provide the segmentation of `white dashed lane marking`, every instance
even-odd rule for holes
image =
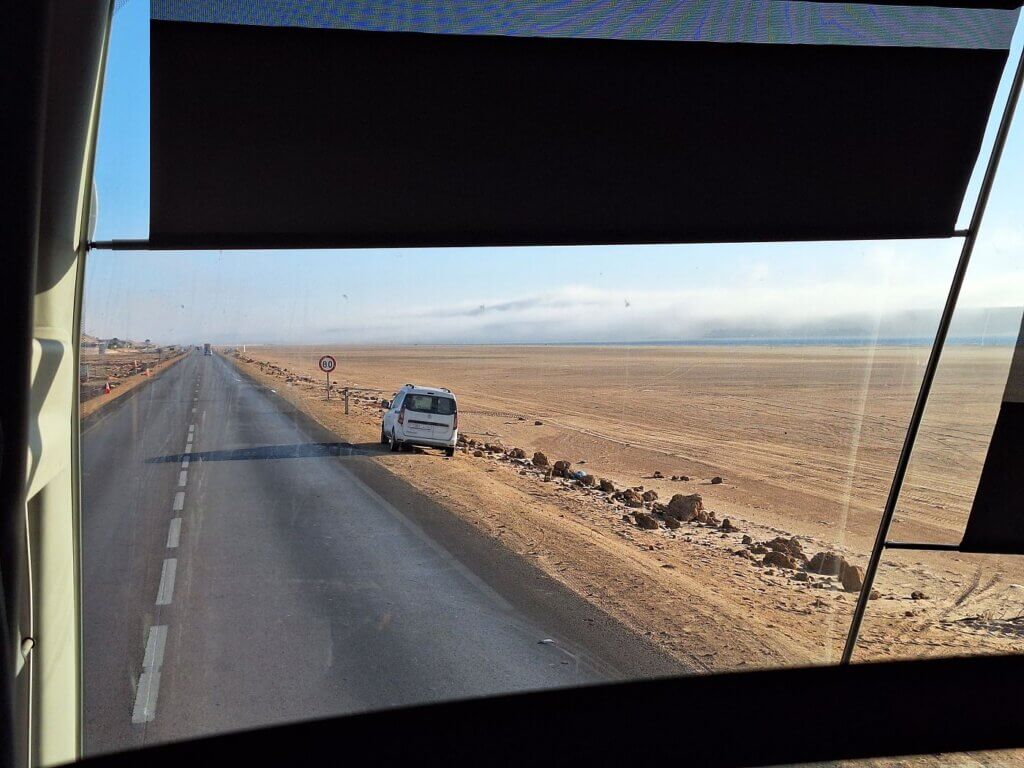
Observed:
[[[132,722],[138,724],[152,722],[155,718],[160,679],[160,669],[162,664],[166,642],[167,626],[159,625],[150,628],[143,661],[143,670],[140,676],[132,717]]]
[[[177,517],[171,519],[168,533],[167,548],[172,549],[177,548],[179,544],[182,519],[183,518]]]
[[[177,559],[173,558],[164,559],[162,570],[160,583],[156,600],[156,605],[170,605],[172,601],[176,573]]]
[[[139,724],[151,722],[155,719],[158,694],[167,633],[167,625],[157,625],[150,628],[144,655],[143,668],[138,684],[131,722]],[[170,605],[173,599],[177,562],[177,558],[167,558],[163,562],[156,601],[157,606]],[[177,486],[184,488],[187,484],[188,469],[197,425],[189,424],[188,435]],[[166,545],[167,549],[178,549],[183,518],[179,516],[170,520]],[[177,491],[174,496],[173,512],[183,512],[185,491]],[[199,384],[198,380],[194,391],[198,396]],[[196,406],[192,405],[191,413],[196,413]],[[199,402],[196,395],[192,402]]]

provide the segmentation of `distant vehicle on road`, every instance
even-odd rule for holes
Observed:
[[[385,403],[387,409],[382,417],[381,443],[390,445],[391,451],[398,451],[404,446],[422,446],[443,448],[447,456],[453,456],[458,439],[458,416],[456,398],[450,389],[418,386],[413,384],[405,384],[390,403]]]
[[[209,343],[205,343],[204,346],[204,355],[208,356],[212,355],[212,351],[211,344]]]

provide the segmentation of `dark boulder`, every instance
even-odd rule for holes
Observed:
[[[769,551],[764,557],[762,561],[763,565],[794,570],[798,567],[797,561],[791,556],[785,553],[777,551]]]
[[[670,500],[666,509],[666,514],[677,518],[684,522],[688,522],[693,520],[704,511],[701,494],[695,494],[685,495],[681,494],[674,494]]]
[[[839,575],[843,588],[848,592],[855,592],[860,591],[863,585],[863,569],[858,566],[844,563],[845,567],[843,567]]]
[[[632,514],[637,526],[646,530],[656,530],[659,526],[657,520],[649,513],[638,511],[632,512]]]
[[[808,570],[813,573],[832,576],[839,576],[846,562],[843,557],[833,552],[819,552],[810,559],[808,566]]]

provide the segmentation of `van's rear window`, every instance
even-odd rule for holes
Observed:
[[[406,399],[404,405],[406,409],[414,411],[428,413],[444,415],[453,415],[456,411],[455,400],[449,397],[414,394],[409,394]]]

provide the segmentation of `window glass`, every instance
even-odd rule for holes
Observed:
[[[645,677],[828,663],[839,659],[959,251],[960,240],[430,250],[90,252],[86,269],[81,344],[81,511],[85,752],[94,754],[248,728],[450,699]],[[961,535],[991,433],[1024,302],[1024,237],[1018,220],[1024,176],[1003,173],[963,296],[901,500],[892,538],[951,543]],[[943,553],[887,553],[867,613],[856,660],[1020,650],[1018,560]],[[99,239],[145,236],[147,95],[137,81],[147,62],[147,3],[135,0],[115,16],[98,151]],[[391,444],[383,428],[383,401],[393,397],[392,408],[458,416],[458,444]],[[452,390],[450,396],[393,394],[408,382]],[[1010,169],[1024,162],[1019,125],[1004,161]],[[318,363],[325,354],[337,360],[328,377]]]
[[[413,411],[443,415],[450,415],[455,413],[455,401],[451,398],[446,397],[417,394],[411,394],[406,397],[405,408]]]

